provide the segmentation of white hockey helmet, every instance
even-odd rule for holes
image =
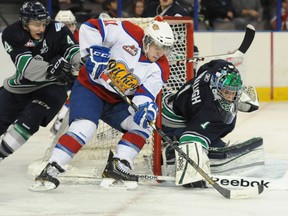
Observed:
[[[55,21],[56,21],[66,24],[76,24],[76,19],[74,15],[71,11],[72,10],[60,10],[55,17]]]
[[[150,22],[148,26],[144,29],[144,33],[143,42],[144,52],[147,53],[149,48],[149,45],[154,42],[156,45],[164,49],[166,53],[167,52],[168,52],[172,49],[174,42],[174,37],[173,32],[169,24],[163,20],[163,18],[159,16],[156,16],[154,20]]]

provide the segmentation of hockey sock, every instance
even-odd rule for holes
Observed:
[[[4,158],[10,155],[11,154],[23,145],[32,135],[31,133],[30,133],[24,128],[20,125],[16,123],[10,126],[4,135],[0,145],[0,157]]]
[[[96,124],[91,121],[87,120],[77,120],[73,122],[72,122],[67,132],[68,133],[63,134],[59,139],[58,142],[53,150],[51,157],[48,162],[56,162],[61,166],[63,167],[65,165],[70,162],[70,161],[74,156],[91,138],[95,132],[97,127]]]
[[[122,137],[117,146],[115,155],[114,157],[127,160],[131,165],[132,166],[134,158],[136,157],[143,147],[145,143],[147,138],[148,138],[146,134],[138,130],[131,130],[133,131],[126,132]]]

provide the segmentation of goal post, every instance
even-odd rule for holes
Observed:
[[[181,59],[192,58],[194,53],[194,33],[193,22],[191,18],[165,16],[164,20],[168,22],[172,28],[174,34],[175,42],[174,46],[171,53],[168,57],[168,61],[179,60]],[[171,72],[170,76],[167,83],[157,97],[157,102],[159,109],[159,114],[156,120],[156,126],[161,129],[162,127],[162,120],[161,116],[162,110],[162,95],[170,91],[170,90],[175,91],[179,89],[182,85],[184,83],[192,78],[194,74],[193,68],[194,68],[193,62],[185,64],[181,66],[171,63],[169,64]],[[162,175],[161,167],[162,143],[162,139],[160,135],[155,130],[153,134],[154,138],[154,144],[153,167],[153,175]]]
[[[83,182],[87,183],[91,181],[96,181],[101,179],[101,175],[105,167],[110,150],[114,151],[119,140],[121,139],[122,133],[112,128],[102,121],[100,119],[96,134],[92,139],[78,152],[67,166],[67,171],[63,174],[59,175],[60,180],[65,182],[79,183]],[[170,17],[164,16],[164,20],[168,22],[173,30],[175,41],[173,48],[168,57],[170,69],[170,77],[157,97],[157,102],[159,109],[159,114],[156,120],[157,127],[161,128],[161,107],[162,95],[172,91],[177,91],[185,82],[193,77],[193,62],[179,65],[175,64],[175,60],[179,60],[193,57],[194,44],[193,31],[193,23],[191,18],[179,17]],[[138,174],[148,174],[161,175],[161,138],[155,131],[152,136],[149,138],[141,151],[134,161],[134,172]],[[28,168],[28,174],[34,176],[38,175],[47,163],[47,162],[51,155],[53,149],[61,135],[67,131],[68,127],[68,113],[63,121],[60,129],[56,135],[51,145],[46,151],[44,156],[30,164]],[[154,18],[124,18],[120,20],[128,20],[144,28]]]

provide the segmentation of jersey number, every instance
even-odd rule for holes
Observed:
[[[76,44],[74,42],[68,34],[67,36],[67,43],[71,45]]]
[[[7,53],[9,53],[13,50],[11,46],[5,41],[4,44],[4,49],[5,49]]]

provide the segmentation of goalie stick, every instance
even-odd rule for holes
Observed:
[[[262,193],[264,189],[263,185],[259,185],[254,188],[247,188],[240,190],[234,190],[221,187],[216,181],[215,181],[205,172],[188,156],[183,152],[181,148],[175,143],[178,143],[174,141],[169,137],[159,128],[152,122],[149,122],[150,126],[160,135],[165,142],[169,143],[169,144],[172,148],[178,152],[179,156],[184,158],[190,165],[192,165],[197,172],[202,175],[203,178],[210,184],[223,196],[228,199],[235,199],[248,198],[253,197]],[[101,78],[103,78],[119,95],[123,100],[127,103],[136,111],[138,110],[138,107],[119,89],[106,74],[102,73]],[[89,53],[93,55],[92,51]]]
[[[255,34],[255,27],[250,24],[249,23],[246,27],[244,38],[240,46],[235,52],[228,54],[222,54],[207,56],[199,57],[195,57],[179,60],[173,60],[169,61],[169,63],[173,63],[177,65],[179,65],[192,62],[197,62],[208,61],[216,59],[222,59],[239,57],[243,56],[249,48],[253,41]]]
[[[282,177],[278,178],[256,177],[235,176],[231,175],[226,176],[220,175],[216,175],[212,174],[212,179],[218,183],[226,187],[233,188],[243,188],[241,187],[249,188],[258,187],[256,186],[261,185],[267,189],[272,190],[287,190],[288,188],[288,182],[287,184],[288,177],[288,173],[286,170],[286,174],[285,172]],[[172,176],[160,176],[144,174],[138,174],[139,179],[144,180],[149,180],[147,181],[153,180],[162,182],[165,181],[170,181],[174,182],[176,177]]]

